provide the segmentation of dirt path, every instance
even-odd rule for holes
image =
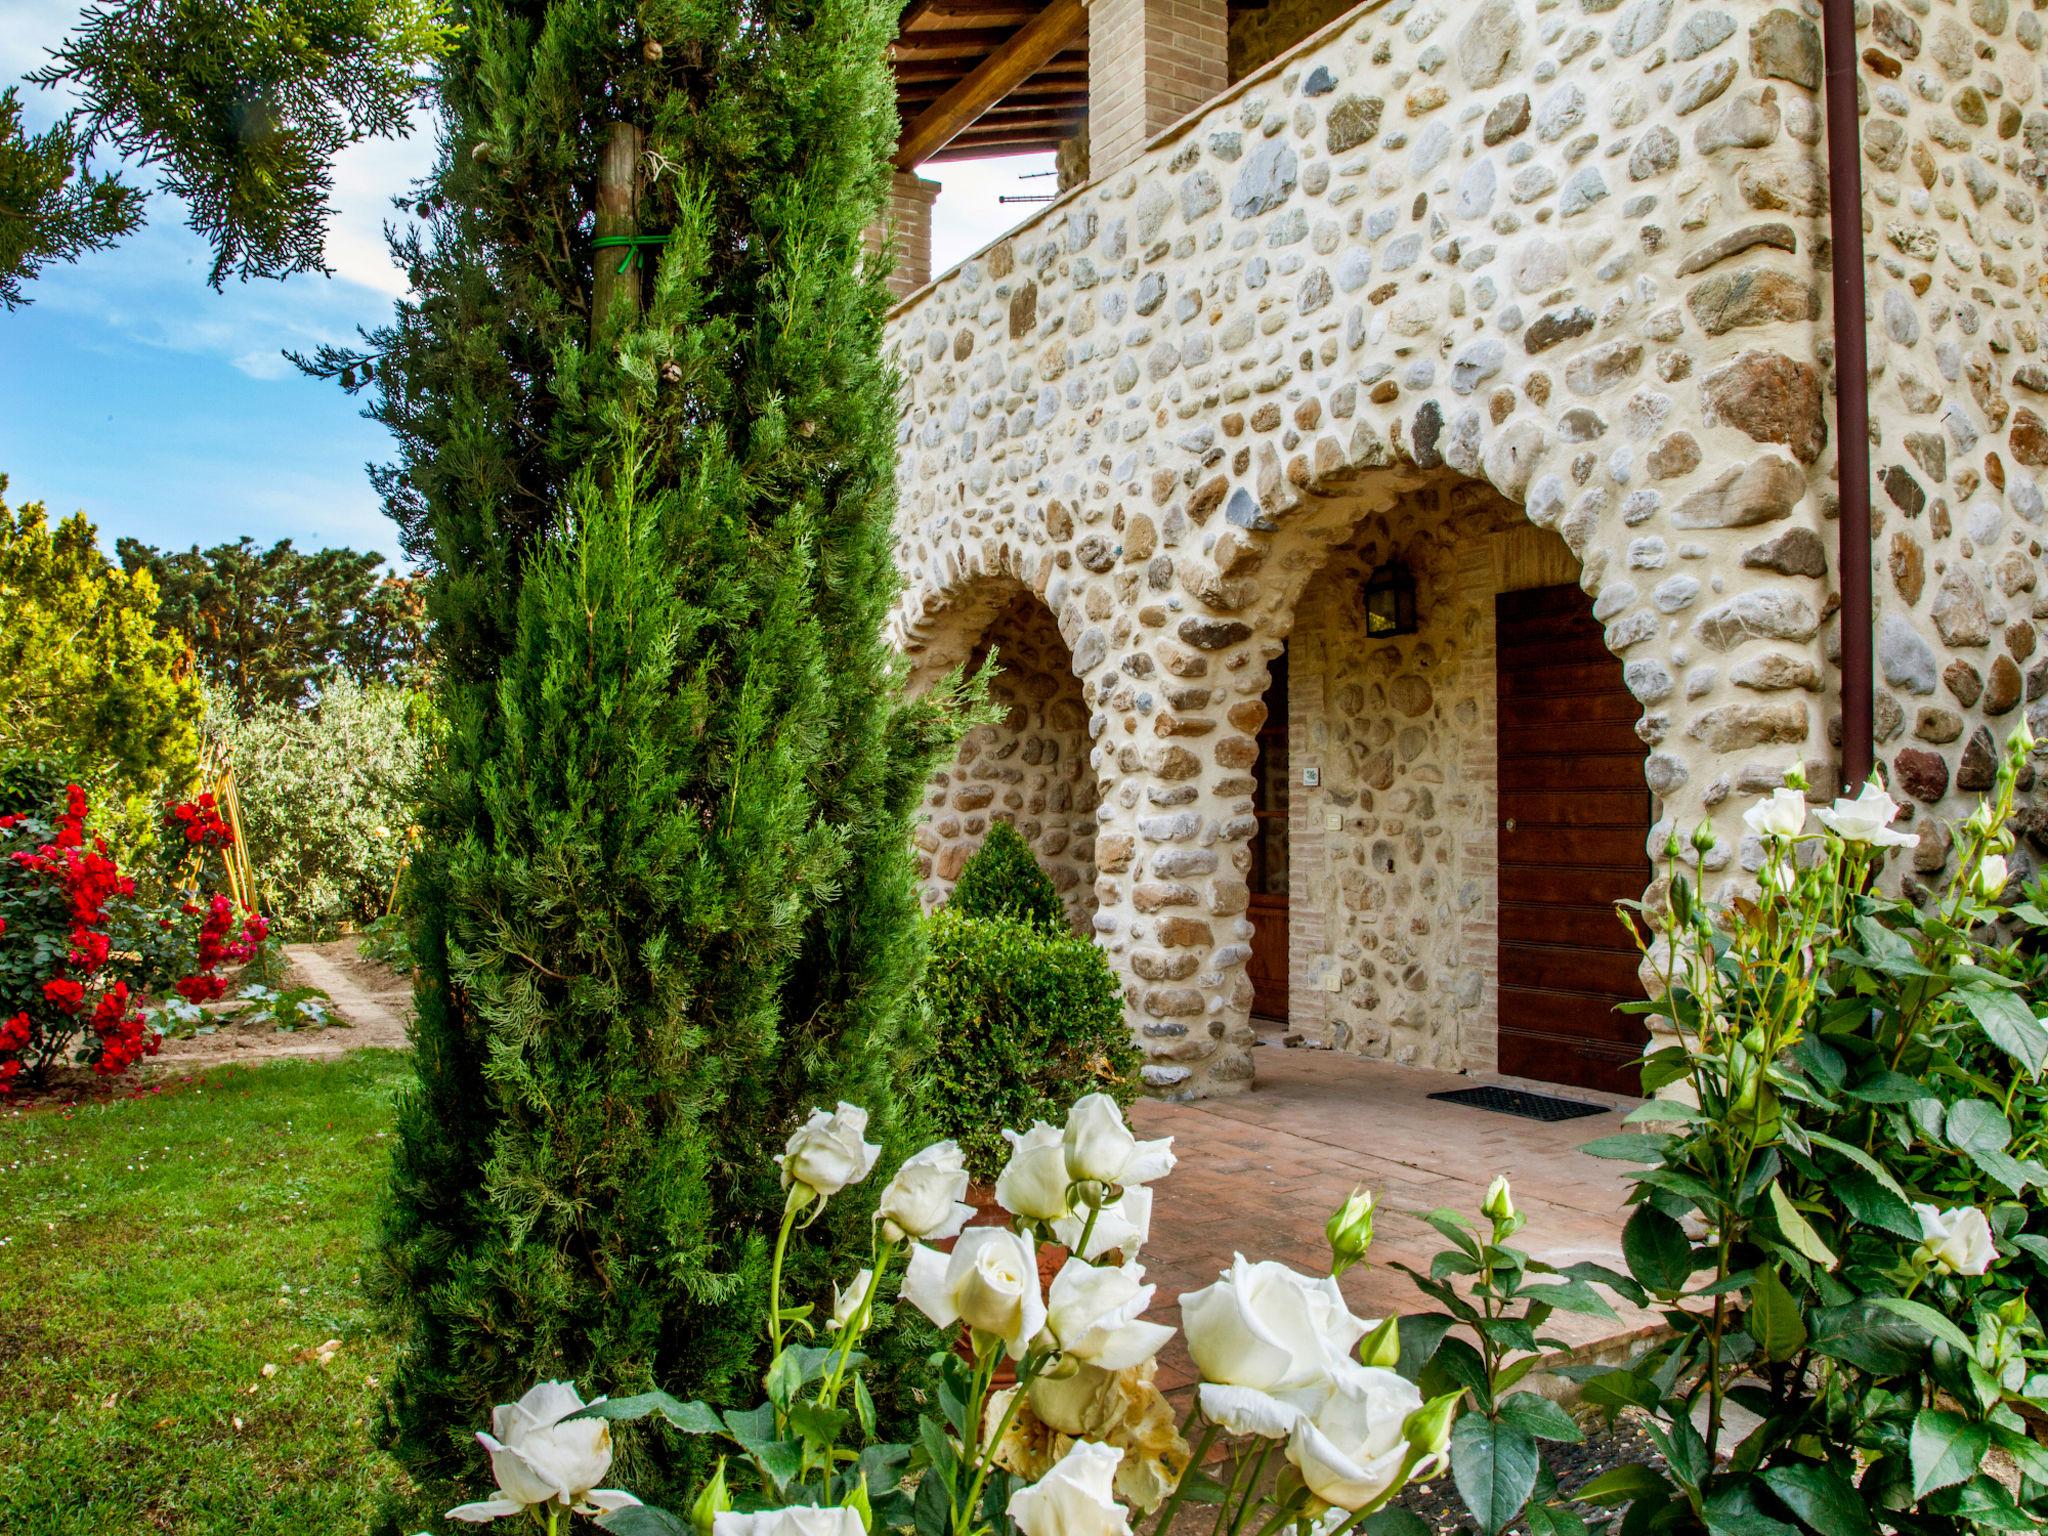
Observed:
[[[319,944],[294,944],[284,947],[291,969],[290,985],[315,987],[328,994],[339,1021],[325,1028],[283,1032],[266,1022],[224,1023],[212,1034],[165,1041],[151,1065],[154,1071],[180,1073],[201,1067],[293,1057],[332,1057],[363,1047],[405,1048],[411,1004],[411,979],[358,954],[358,940],[350,937]]]

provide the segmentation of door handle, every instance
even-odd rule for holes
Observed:
[[[1504,830],[1511,833],[1516,830],[1516,819],[1511,817],[1504,822],[1503,827]]]

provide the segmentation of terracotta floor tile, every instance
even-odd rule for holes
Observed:
[[[1550,1125],[1431,1101],[1428,1094],[1485,1081],[1317,1051],[1256,1050],[1257,1086],[1247,1094],[1179,1106],[1143,1100],[1131,1112],[1139,1135],[1175,1137],[1179,1165],[1155,1191],[1154,1242],[1146,1250],[1147,1279],[1158,1286],[1155,1320],[1178,1324],[1176,1297],[1209,1284],[1237,1251],[1319,1273],[1328,1260],[1322,1229],[1331,1209],[1354,1187],[1370,1188],[1381,1198],[1372,1265],[1352,1270],[1342,1282],[1347,1298],[1362,1317],[1426,1309],[1426,1301],[1391,1263],[1397,1259],[1422,1269],[1444,1242],[1419,1217],[1444,1205],[1472,1217],[1495,1173],[1508,1172],[1520,1207],[1532,1217],[1515,1242],[1539,1258],[1560,1264],[1589,1259],[1621,1267],[1619,1237],[1628,1185],[1626,1166],[1585,1157],[1577,1148],[1621,1127],[1622,1109]],[[1646,1320],[1631,1313],[1620,1323],[1560,1314],[1551,1329],[1576,1345],[1607,1337]],[[1194,1378],[1179,1338],[1161,1356],[1161,1385],[1176,1388]]]

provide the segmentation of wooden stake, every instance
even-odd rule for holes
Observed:
[[[641,130],[629,123],[613,124],[601,163],[596,202],[595,234],[600,238],[638,235],[637,204],[643,137]],[[633,248],[605,246],[595,250],[592,313],[593,345],[611,324],[628,322],[640,313],[643,276],[639,261],[629,259],[639,254]]]

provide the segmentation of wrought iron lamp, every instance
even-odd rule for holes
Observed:
[[[1414,633],[1418,629],[1415,580],[1402,561],[1392,561],[1377,568],[1368,579],[1363,594],[1367,638],[1379,639]]]

